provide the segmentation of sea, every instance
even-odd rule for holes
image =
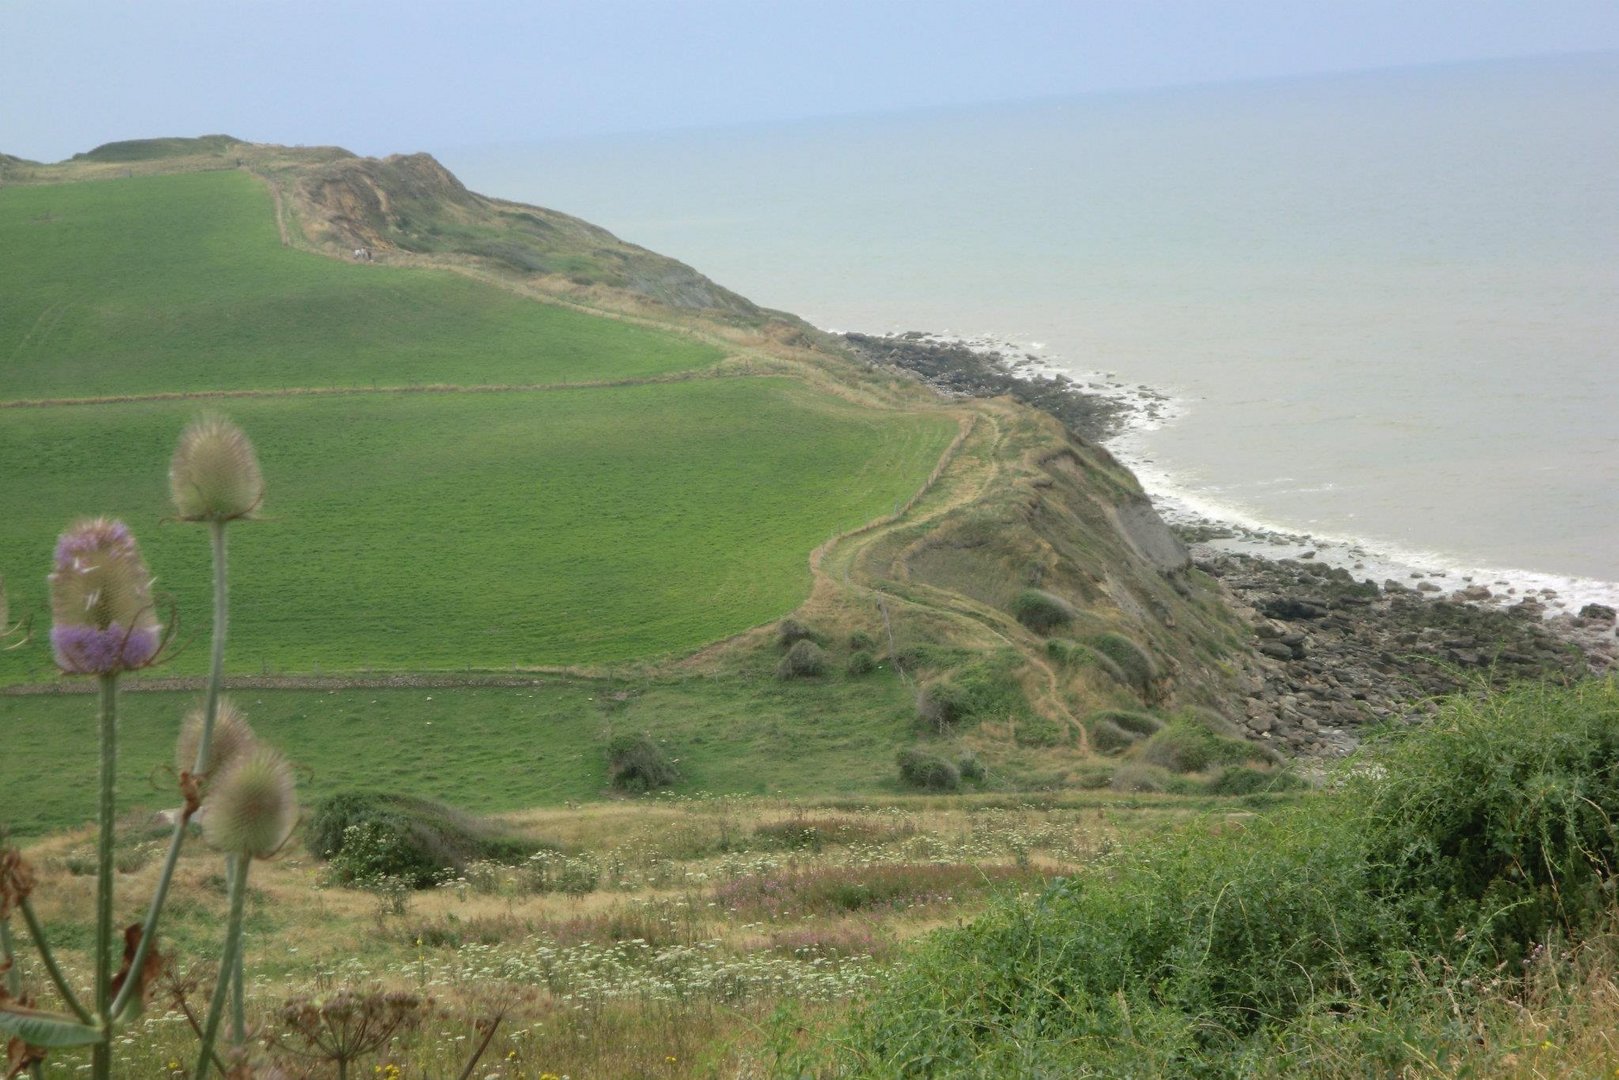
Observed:
[[[707,129],[434,150],[475,191],[563,210],[683,262],[760,304],[795,313],[823,328],[878,333],[918,330],[995,344],[1087,385],[1168,401],[1111,442],[1169,518],[1231,525],[1227,546],[1336,562],[1377,581],[1421,575],[1447,590],[1480,583],[1502,598],[1536,594],[1558,612],[1596,601],[1619,606],[1619,52],[1497,61]]]

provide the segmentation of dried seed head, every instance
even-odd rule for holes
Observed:
[[[201,777],[219,777],[237,759],[255,748],[255,735],[245,718],[230,699],[221,697],[210,741],[208,756],[200,772]],[[184,718],[176,747],[175,772],[196,771],[196,760],[205,718],[204,709],[198,706]]]
[[[226,768],[222,776],[210,786],[206,812],[202,816],[204,835],[210,845],[222,851],[264,858],[278,850],[289,836],[295,823],[297,811],[292,772],[286,760],[270,747],[256,747]]]
[[[53,618],[51,638],[58,666],[69,674],[111,674],[147,666],[154,660],[162,639],[152,599],[152,579],[130,531],[122,522],[104,518],[80,521],[60,537],[55,552],[55,569],[49,576]]]
[[[205,415],[193,421],[184,431],[172,460],[169,474],[172,499],[180,519],[191,521],[230,521],[248,516],[257,508],[263,497],[263,481],[253,446],[244,433],[231,421],[216,415]]]
[[[13,847],[0,848],[0,920],[8,918],[15,907],[28,898],[35,886],[35,875],[28,863],[23,859],[19,850]]]

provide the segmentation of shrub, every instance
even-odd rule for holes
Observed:
[[[824,673],[826,666],[825,654],[819,645],[809,639],[801,639],[793,643],[776,667],[776,678],[785,680],[795,678],[819,676]]]
[[[846,668],[847,673],[852,676],[860,676],[868,674],[876,669],[876,661],[872,654],[863,650],[852,653],[847,661]]]
[[[1145,701],[1151,701],[1155,695],[1155,683],[1159,676],[1158,666],[1148,653],[1139,645],[1125,636],[1112,632],[1106,632],[1089,637],[1086,643],[1098,653],[1110,660],[1124,677],[1123,685],[1130,687]]]
[[[1304,788],[1309,785],[1303,778],[1290,771],[1257,768],[1246,765],[1230,765],[1220,770],[1206,785],[1206,791],[1211,794],[1222,795],[1242,795],[1285,792]]]
[[[1149,713],[1130,710],[1105,710],[1096,714],[1095,719],[1106,719],[1123,729],[1138,737],[1147,737],[1155,734],[1165,726],[1163,720]]]
[[[401,879],[413,888],[430,888],[446,869],[459,873],[468,863],[481,859],[510,861],[524,857],[537,846],[508,835],[492,824],[436,801],[398,794],[351,792],[328,797],[313,813],[306,831],[306,847],[317,857],[332,863],[332,875],[341,883],[362,883],[384,877]]]
[[[915,747],[906,747],[898,753],[898,763],[901,779],[908,785],[933,791],[953,791],[960,787],[961,775],[957,767],[944,759]]]
[[[1013,672],[1021,661],[1016,653],[1008,652],[962,665],[943,678],[926,685],[918,693],[916,713],[918,728],[931,733],[942,734],[953,729],[986,720],[1020,719],[1030,712]]]
[[[1090,722],[1088,729],[1090,745],[1099,753],[1110,754],[1120,753],[1136,743],[1140,738],[1117,725],[1111,720],[1103,718]]]
[[[850,649],[856,651],[874,651],[876,647],[876,641],[873,636],[864,630],[855,630],[849,635],[848,644]]]
[[[1076,614],[1072,605],[1064,599],[1044,590],[1029,588],[1018,593],[1011,603],[1011,612],[1023,625],[1038,633],[1046,634],[1072,622]]]
[[[1263,757],[1263,751],[1245,741],[1222,736],[1193,722],[1182,719],[1174,722],[1151,736],[1143,746],[1141,757],[1143,761],[1180,773],[1202,772],[1216,765],[1236,765]]]
[[[1241,821],[1203,821],[1125,849],[1055,882],[1038,899],[1004,899],[972,924],[929,937],[850,1021],[847,1063],[880,1061],[895,1075],[1097,1075],[1235,1077],[1367,1071],[1386,1076],[1428,1071],[1474,1041],[1481,993],[1520,1005],[1513,983],[1530,945],[1596,934],[1613,910],[1605,884],[1619,867],[1619,686],[1607,681],[1560,690],[1537,686],[1484,700],[1452,700],[1428,723],[1366,749],[1330,792]],[[1135,788],[1168,775],[1135,762],[1118,770],[1119,785]]]
[[[1160,793],[1171,791],[1174,785],[1174,776],[1161,767],[1137,761],[1131,761],[1121,765],[1114,771],[1109,784],[1112,790],[1129,793]]]
[[[958,773],[963,781],[980,784],[986,781],[988,777],[987,769],[980,759],[974,754],[969,751],[957,764]]]
[[[932,734],[946,734],[966,718],[967,703],[964,695],[958,687],[946,681],[938,682],[922,686],[918,691],[916,702],[916,718],[918,727]]]
[[[671,786],[679,781],[680,775],[676,762],[647,732],[635,734],[621,734],[610,739],[607,749],[609,784],[620,790],[644,793]]]
[[[1363,770],[1349,780],[1349,800],[1364,804],[1377,889],[1385,895],[1422,898],[1416,918],[1441,937],[1483,922],[1487,939],[1508,960],[1521,954],[1551,927],[1574,933],[1602,915],[1613,902],[1609,882],[1619,867],[1619,683],[1590,681],[1568,690],[1536,685],[1482,699],[1454,699],[1427,725],[1395,736],[1374,754],[1380,773]]]
[[[789,648],[799,641],[819,641],[819,635],[805,625],[793,619],[782,619],[778,625],[776,638],[778,646],[784,649]]]

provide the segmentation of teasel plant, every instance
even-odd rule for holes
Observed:
[[[99,680],[100,768],[93,1002],[86,1006],[66,983],[29,900],[34,876],[15,848],[0,849],[0,970],[7,978],[0,1000],[0,1036],[7,1036],[8,1077],[30,1068],[36,1075],[48,1049],[90,1046],[92,1080],[110,1080],[112,1039],[119,1026],[141,1014],[148,989],[166,962],[156,947],[157,927],[189,825],[206,805],[204,838],[227,856],[230,908],[221,967],[203,1031],[195,1080],[224,1065],[214,1050],[226,995],[235,986],[233,1041],[240,1055],[245,1036],[241,990],[241,929],[248,864],[276,853],[290,835],[298,817],[290,767],[276,752],[258,746],[245,720],[220,696],[228,616],[227,525],[251,516],[263,499],[263,481],[252,445],[238,427],[221,417],[204,416],[185,428],[170,467],[171,495],[178,520],[208,524],[213,552],[213,637],[203,706],[183,724],[176,753],[182,807],[144,919],[123,932],[124,964],[112,973],[113,862],[118,676],[163,659],[171,636],[158,621],[150,576],[127,525],[104,517],[80,521],[58,541],[50,582],[53,623],[50,638],[58,667],[66,674],[94,676]],[[13,909],[21,913],[45,969],[69,1013],[44,1013],[21,991],[7,921]]]

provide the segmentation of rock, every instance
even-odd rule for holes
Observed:
[[[1596,603],[1588,603],[1581,608],[1578,613],[1578,618],[1611,624],[1615,622],[1619,615],[1613,607]]]
[[[1263,655],[1286,661],[1294,658],[1294,649],[1275,640],[1267,640],[1260,643],[1257,650]]]
[[[1456,594],[1456,598],[1463,601],[1474,602],[1486,601],[1492,598],[1492,594],[1488,587],[1481,585],[1472,585],[1461,590]]]
[[[1442,591],[1440,587],[1427,580],[1423,580],[1418,583],[1417,587],[1418,591],[1429,593],[1436,593]]]

